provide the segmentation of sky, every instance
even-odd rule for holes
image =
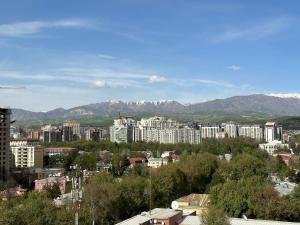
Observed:
[[[299,93],[300,77],[299,73],[300,35],[300,2],[295,0],[267,0],[236,1],[218,0],[90,0],[86,1],[72,0],[5,0],[0,0],[0,105],[36,111],[45,111],[60,107],[67,108],[82,105],[112,100],[135,101],[174,100],[184,103],[192,103],[240,95],[263,93]]]

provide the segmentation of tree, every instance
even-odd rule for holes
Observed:
[[[218,166],[218,162],[217,157],[213,155],[208,153],[203,153],[205,154],[200,154],[186,157],[180,161],[178,166],[179,166],[182,171],[183,171],[187,178],[187,183],[188,189],[190,193],[203,193],[206,189],[212,179],[212,177]]]
[[[75,161],[79,166],[82,169],[92,170],[96,169],[96,167],[97,159],[95,154],[90,154],[86,153],[86,154],[79,155],[76,159]]]
[[[145,178],[137,176],[127,176],[129,177],[124,177],[122,181],[118,185],[118,189],[120,194],[119,197],[119,203],[118,205],[120,209],[120,218],[122,219],[126,219],[149,209],[149,196],[147,196],[147,191],[149,188],[149,184],[147,180]]]
[[[169,207],[172,201],[177,198],[183,195],[188,193],[187,180],[186,176],[175,164],[171,164],[160,168],[157,173],[152,176],[151,183],[152,202],[154,207]]]
[[[230,225],[229,219],[226,215],[222,209],[214,208],[216,207],[211,206],[208,211],[208,212],[205,213],[202,218],[203,220],[203,225]]]
[[[252,177],[254,178],[243,179],[241,180],[228,180],[223,184],[219,184],[213,187],[210,192],[210,199],[212,204],[218,208],[223,209],[225,213],[229,216],[234,217],[240,217],[244,214],[247,216],[252,216],[253,214],[251,209],[249,206],[249,196],[253,193],[257,191],[262,184],[259,178]]]
[[[53,185],[48,185],[44,187],[45,192],[46,190],[47,195],[50,199],[54,199],[60,196],[61,194],[60,188],[58,183],[54,183]]]
[[[119,193],[116,187],[116,185],[111,178],[107,173],[101,173],[94,178],[90,179],[88,183],[84,186],[85,193],[84,204],[90,212],[90,216],[96,224],[102,224],[113,223],[118,217],[118,205]]]

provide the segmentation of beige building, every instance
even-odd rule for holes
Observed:
[[[152,158],[148,159],[148,167],[154,168],[158,168],[164,165],[167,165],[169,162],[169,160],[165,158]]]
[[[15,167],[27,168],[28,167],[43,168],[43,158],[44,154],[43,150],[39,145],[39,144],[38,140],[30,139],[21,139],[17,140],[11,140],[10,145],[12,153],[12,159]]]

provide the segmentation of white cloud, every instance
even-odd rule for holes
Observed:
[[[22,37],[25,36],[32,34],[41,32],[43,29],[52,28],[93,28],[94,24],[91,20],[81,19],[68,19],[68,20],[46,21],[33,21],[21,22],[5,24],[0,24],[0,36]]]
[[[100,88],[108,88],[109,86],[105,80],[99,80],[95,81],[94,85],[95,83],[95,87]]]
[[[238,71],[242,68],[238,65],[230,65],[232,66],[228,66],[228,69],[236,71]]]
[[[167,81],[165,77],[156,75],[151,75],[150,77],[149,75],[148,82],[151,83],[156,83],[163,82]]]
[[[240,39],[254,39],[254,40],[262,38],[273,35],[282,31],[290,26],[293,21],[294,20],[290,17],[281,17],[250,26],[246,24],[242,27],[236,28],[231,28],[226,30],[222,33],[213,38],[212,41],[216,43],[232,41]]]
[[[284,98],[295,98],[300,99],[300,93],[269,93],[271,94],[266,94],[266,95],[275,97]]]

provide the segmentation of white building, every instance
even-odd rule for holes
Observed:
[[[259,148],[268,152],[268,154],[272,155],[274,152],[275,151],[281,149],[289,149],[289,145],[287,144],[283,144],[281,141],[275,140],[273,141],[272,141],[268,143],[261,144],[260,143]]]
[[[134,119],[126,117],[120,117],[119,119],[115,120],[114,121],[114,125],[110,127],[110,140],[111,142],[122,143],[129,143],[134,141],[133,136],[133,128],[136,124],[136,122]]]
[[[148,159],[148,167],[154,168],[158,168],[164,165],[167,165],[169,163],[168,159],[164,158],[152,158]]]
[[[282,127],[280,126],[278,126],[278,124],[274,122],[267,122],[265,125],[265,141],[267,142],[271,142],[275,140],[282,140]]]
[[[43,158],[44,154],[43,153],[43,149],[40,148],[38,140],[31,140],[22,139],[18,140],[12,140],[10,143],[11,150],[12,152],[12,156],[15,167],[22,167],[26,168],[29,167],[33,167],[42,168],[43,166]]]
[[[225,124],[224,125],[224,131],[227,137],[232,138],[236,138],[238,135],[238,126],[232,122],[230,122]]]
[[[216,138],[218,137],[218,133],[222,131],[221,130],[220,126],[202,126],[201,129],[201,137],[202,139],[211,138]]]
[[[248,137],[254,139],[258,141],[262,141],[263,139],[263,128],[258,125],[241,125],[243,126],[239,126],[239,136],[246,137]]]

